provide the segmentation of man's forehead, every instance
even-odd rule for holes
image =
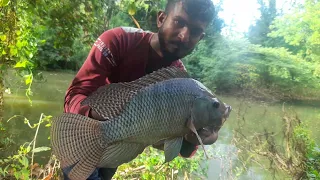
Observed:
[[[208,23],[203,22],[198,19],[193,18],[192,15],[188,14],[187,13],[183,7],[183,5],[182,1],[178,2],[177,2],[171,10],[170,12],[170,16],[174,17],[178,17],[181,18],[187,22],[188,22],[189,25],[203,28],[203,31]]]

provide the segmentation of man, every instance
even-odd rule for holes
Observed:
[[[184,65],[180,59],[191,53],[197,44],[204,36],[204,32],[206,28],[213,19],[214,13],[214,7],[211,0],[168,0],[165,11],[159,11],[157,18],[157,26],[159,29],[158,33],[154,33],[135,28],[123,27],[114,28],[103,33],[94,44],[86,60],[68,89],[65,97],[64,112],[78,113],[99,120],[103,120],[99,115],[87,106],[80,106],[81,101],[101,86],[111,83],[132,81],[163,67],[172,66],[176,66],[185,69]],[[180,156],[185,157],[191,157],[196,150],[199,143],[193,133],[185,136],[182,148],[181,147]],[[111,179],[117,169],[98,169],[91,175],[89,179]],[[201,137],[202,137],[204,144],[211,144],[216,141],[218,132],[210,133],[207,131],[199,131]],[[163,145],[159,144],[157,148],[161,149]],[[64,173],[68,174],[68,169],[64,169]]]

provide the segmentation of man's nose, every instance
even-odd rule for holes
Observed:
[[[188,42],[190,37],[190,33],[188,27],[183,27],[180,32],[178,36],[181,42]]]

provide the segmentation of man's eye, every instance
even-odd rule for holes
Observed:
[[[183,27],[184,25],[184,23],[178,20],[176,20],[175,19],[174,24],[180,27]]]

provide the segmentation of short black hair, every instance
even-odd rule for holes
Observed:
[[[215,8],[213,3],[212,0],[168,0],[166,5],[165,12],[168,14],[174,7],[178,2],[182,2],[182,4],[183,8],[188,15],[195,19],[197,19],[203,22],[211,23],[213,21],[215,12]]]

